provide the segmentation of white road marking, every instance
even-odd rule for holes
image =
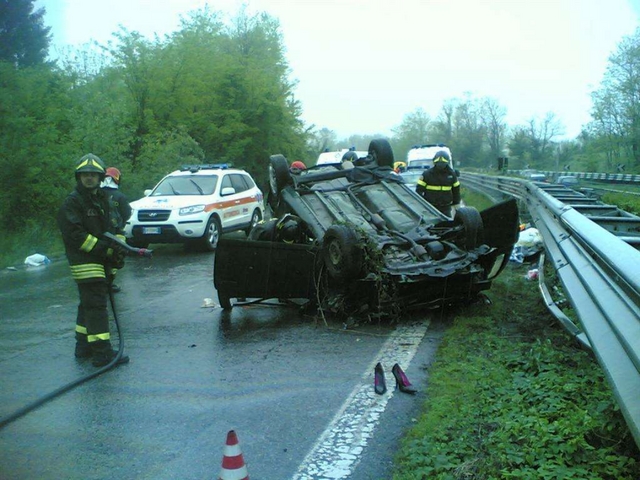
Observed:
[[[429,326],[429,321],[415,325],[398,327],[389,337],[362,377],[362,382],[356,386],[301,464],[292,480],[331,480],[348,478],[355,469],[368,442],[371,437],[388,402],[394,393],[395,380],[390,369],[396,362],[406,371]],[[375,394],[373,375],[374,367],[379,361],[384,368],[388,391],[382,396]]]

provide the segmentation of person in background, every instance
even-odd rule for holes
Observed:
[[[295,161],[290,164],[290,172],[294,174],[297,174],[304,170],[306,170],[306,166],[302,161],[298,160]]]
[[[57,223],[61,233],[72,275],[77,285],[80,299],[76,321],[76,341],[75,354],[76,358],[91,358],[94,366],[101,367],[110,363],[118,354],[113,350],[110,340],[109,323],[107,303],[110,273],[114,267],[121,266],[124,253],[119,251],[103,238],[104,233],[117,233],[117,228],[110,214],[110,204],[108,196],[100,187],[101,182],[105,177],[106,169],[101,159],[90,153],[81,158],[75,168],[76,187],[66,198],[58,211]],[[118,363],[128,363],[129,357],[122,356]]]
[[[115,208],[117,214],[113,215],[117,222],[117,226],[120,233],[124,232],[124,228],[131,215],[132,211],[127,198],[119,189],[121,182],[121,173],[116,167],[108,167],[105,173],[105,177],[101,184],[101,188],[108,194],[112,204]]]
[[[393,171],[396,173],[400,173],[406,171],[406,163],[401,161],[399,161],[394,163]]]
[[[111,214],[112,220],[117,226],[117,234],[123,236],[124,232],[124,228],[131,215],[132,211],[126,195],[119,190],[121,179],[121,173],[116,167],[108,167],[105,173],[105,177],[101,184],[101,188],[104,190],[108,197],[111,205]],[[112,282],[111,289],[114,292],[120,292],[122,288]],[[112,275],[115,277],[117,270],[113,270]]]
[[[460,203],[460,183],[450,164],[451,157],[447,151],[442,150],[437,152],[433,159],[433,167],[426,169],[418,181],[416,187],[416,192],[445,215],[452,217],[455,212],[451,210],[458,208]]]

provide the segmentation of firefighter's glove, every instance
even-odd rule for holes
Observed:
[[[107,262],[114,268],[119,269],[124,268],[126,251],[124,249],[114,246],[114,248],[109,248],[107,251]]]
[[[114,252],[113,258],[112,261],[113,267],[116,269],[121,269],[124,267],[125,263],[125,255],[126,255],[124,250],[117,248]]]

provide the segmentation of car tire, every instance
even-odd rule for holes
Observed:
[[[216,247],[221,234],[221,227],[220,222],[217,216],[213,215],[209,219],[206,226],[204,235],[201,239],[201,244],[204,249],[208,251],[214,251]]]
[[[259,209],[255,209],[252,215],[250,226],[244,231],[248,237],[250,233],[253,228],[262,220],[262,216]]]
[[[221,306],[223,310],[231,310],[233,307],[230,296],[228,295],[223,291],[218,290],[217,294],[220,305]]]
[[[375,139],[370,142],[368,151],[369,155],[374,161],[378,166],[381,166],[393,168],[394,158],[393,151],[389,143],[386,139]]]
[[[358,278],[362,271],[363,257],[363,253],[360,244],[360,240],[354,230],[345,225],[332,225],[326,232],[323,239],[322,255],[326,269],[331,277],[337,280],[344,281]]]
[[[473,207],[462,207],[457,209],[453,220],[456,225],[464,225],[464,247],[467,249],[472,249],[484,244],[484,228],[481,216],[478,210]]]
[[[287,159],[282,154],[278,154],[270,156],[269,175],[269,181],[271,193],[276,197],[278,197],[282,189],[286,186],[292,183],[292,179]]]

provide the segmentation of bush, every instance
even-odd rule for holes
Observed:
[[[537,284],[526,280],[524,268],[510,265],[496,281],[490,293],[494,303],[459,312],[445,335],[430,372],[428,398],[424,406],[424,413],[417,424],[406,436],[397,458],[398,469],[393,479],[563,479],[567,478],[632,480],[640,478],[640,454],[618,408],[602,371],[591,353],[583,350],[551,317],[538,293]]]

